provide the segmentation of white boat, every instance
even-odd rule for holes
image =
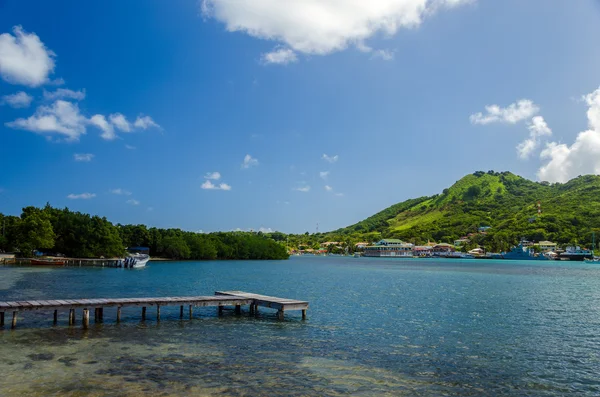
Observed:
[[[149,255],[145,254],[136,253],[129,256],[130,261],[131,259],[131,264],[130,268],[138,268],[145,267],[150,258]]]
[[[126,249],[129,253],[128,256],[124,258],[121,262],[121,267],[128,268],[140,268],[145,267],[150,258],[149,253],[149,248],[145,247],[131,247]]]

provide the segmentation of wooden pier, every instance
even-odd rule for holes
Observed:
[[[258,314],[258,307],[264,307],[277,309],[277,317],[282,321],[285,311],[296,310],[302,310],[302,319],[306,319],[306,312],[308,308],[308,302],[255,294],[241,291],[217,291],[214,296],[176,297],[136,298],[57,300],[40,300],[0,302],[0,328],[5,326],[5,313],[12,313],[11,329],[16,327],[19,312],[34,311],[53,311],[54,324],[57,324],[59,310],[69,312],[69,325],[74,325],[76,321],[76,310],[81,308],[82,324],[83,328],[89,328],[89,315],[90,309],[94,309],[94,317],[96,322],[103,322],[103,308],[112,307],[117,307],[116,321],[121,322],[121,310],[125,307],[141,307],[142,321],[146,319],[147,307],[156,307],[156,319],[160,322],[160,308],[167,306],[180,306],[180,318],[184,318],[184,309],[187,305],[189,313],[189,318],[193,319],[193,307],[218,307],[218,313],[222,315],[223,307],[234,306],[236,314],[241,314],[241,306],[250,305],[250,314]]]
[[[64,266],[75,267],[106,267],[115,268],[120,267],[120,262],[123,259],[115,258],[106,259],[100,258],[91,259],[79,258],[53,258],[56,260],[65,263],[60,265],[32,265],[38,267],[60,267]],[[7,258],[0,260],[0,264],[7,265],[12,265],[31,266],[31,260],[37,258]]]

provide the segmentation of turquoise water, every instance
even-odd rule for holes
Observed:
[[[147,268],[138,270],[83,268],[44,269],[0,266],[0,300],[203,295],[226,288],[311,301],[307,321],[302,321],[297,311],[288,313],[284,322],[276,321],[274,312],[263,308],[258,318],[228,312],[218,318],[215,308],[196,309],[194,320],[179,320],[179,308],[162,308],[160,324],[151,316],[142,324],[139,309],[123,309],[123,322],[116,325],[114,309],[105,309],[104,324],[92,325],[88,331],[67,325],[67,313],[60,313],[59,326],[52,327],[52,313],[25,312],[20,316],[18,330],[0,329],[0,395],[78,396],[101,395],[128,396],[146,395],[295,396],[399,396],[503,396],[600,396],[600,266],[569,262],[542,262],[476,261],[326,257],[293,257],[289,261],[257,262],[244,261],[212,262],[150,263]]]

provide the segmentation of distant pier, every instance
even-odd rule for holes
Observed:
[[[142,321],[146,319],[148,306],[156,308],[156,319],[160,322],[161,307],[170,306],[180,306],[180,318],[184,318],[184,310],[187,306],[189,318],[193,319],[193,308],[213,306],[218,308],[218,314],[222,314],[223,308],[227,306],[233,306],[236,314],[241,314],[242,306],[249,305],[249,314],[256,315],[259,307],[263,307],[277,309],[277,318],[283,320],[285,311],[300,310],[304,321],[309,304],[309,302],[263,295],[239,291],[217,291],[214,296],[176,297],[136,298],[57,300],[39,300],[0,302],[0,328],[5,326],[5,313],[12,314],[11,328],[17,328],[18,313],[30,311],[53,311],[53,325],[58,324],[59,311],[68,311],[68,319],[69,325],[76,325],[76,311],[81,309],[81,322],[84,329],[89,327],[90,321],[90,310],[94,309],[95,322],[103,322],[104,308],[111,307],[117,307],[116,322],[121,322],[121,310],[125,307],[141,307]]]
[[[59,262],[65,262],[61,264],[35,265],[32,266],[53,266],[58,267],[62,266],[77,267],[109,267],[114,268],[121,267],[122,258],[113,258],[109,259],[99,258],[94,259],[72,258],[55,258],[53,259]],[[9,265],[14,265],[31,266],[31,261],[37,258],[6,258],[0,261],[0,264]]]

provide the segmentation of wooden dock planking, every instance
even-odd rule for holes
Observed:
[[[212,296],[172,297],[151,297],[143,298],[83,299],[43,300],[15,301],[0,302],[0,326],[4,325],[5,312],[12,312],[12,327],[16,326],[17,312],[40,310],[54,310],[54,321],[56,325],[58,310],[69,310],[69,324],[73,326],[75,319],[75,309],[83,309],[83,327],[87,328],[89,324],[89,309],[95,309],[95,319],[102,321],[104,307],[117,307],[117,322],[121,317],[121,307],[142,307],[142,315],[144,319],[147,306],[156,306],[157,312],[157,320],[160,320],[160,306],[180,306],[180,316],[183,317],[183,306],[189,306],[190,319],[193,318],[192,307],[218,307],[221,314],[223,306],[234,306],[237,314],[241,313],[241,306],[250,305],[250,313],[255,313],[258,306],[273,308],[278,310],[278,316],[281,320],[285,311],[290,310],[302,310],[302,316],[305,320],[309,302],[237,291],[218,291]]]
[[[306,314],[309,304],[307,301],[303,301],[269,296],[245,292],[243,291],[216,291],[215,295],[242,297],[252,299],[253,303],[250,309],[252,313],[256,312],[258,306],[277,309],[277,312],[279,319],[283,319],[284,313],[285,311],[294,310],[302,310],[302,319],[306,319]]]

